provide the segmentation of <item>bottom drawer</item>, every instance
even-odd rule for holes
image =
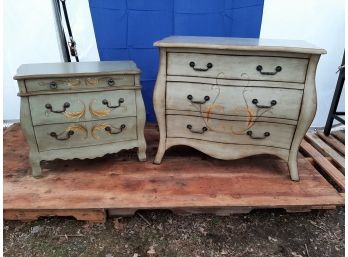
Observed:
[[[255,122],[249,125],[247,121],[232,121],[216,119],[209,119],[193,116],[167,115],[167,136],[173,138],[189,138],[216,142],[237,144],[270,146],[279,148],[290,149],[293,136],[296,126],[283,124],[262,122]]]
[[[55,124],[38,126],[34,127],[36,137],[39,151],[43,151],[68,148],[79,147],[125,141],[137,139],[136,126],[136,117],[128,117],[124,118],[105,120],[73,123]]]

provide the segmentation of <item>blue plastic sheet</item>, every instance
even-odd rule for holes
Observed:
[[[159,57],[158,50],[152,46],[154,42],[170,35],[220,36],[235,37],[259,37],[263,8],[263,0],[152,0],[148,1],[142,0],[89,0],[98,49],[101,60],[133,60],[142,71],[141,79],[142,91],[146,107],[147,121],[152,122],[156,121],[152,103],[152,95],[158,69]]]

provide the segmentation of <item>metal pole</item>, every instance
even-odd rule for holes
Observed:
[[[62,4],[64,15],[64,16],[66,23],[68,31],[68,32],[70,39],[69,48],[70,46],[70,52],[71,56],[74,56],[76,60],[76,62],[79,62],[79,60],[76,48],[76,43],[74,39],[73,38],[72,32],[69,19],[67,10],[65,0],[60,0]]]
[[[64,62],[71,62],[71,60],[68,45],[65,35],[63,26],[62,25],[62,19],[59,1],[61,0],[52,0],[55,13],[55,17],[58,30],[60,44],[62,51]]]

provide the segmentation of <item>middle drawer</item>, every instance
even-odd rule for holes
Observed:
[[[134,90],[118,90],[116,91],[96,92],[92,92],[69,94],[39,95],[29,97],[29,101],[33,125],[51,124],[56,123],[75,122],[81,120],[110,119],[111,118],[131,116],[136,116],[136,111],[135,94]]]
[[[273,88],[249,87],[225,86],[219,86],[207,84],[188,83],[180,82],[167,82],[166,105],[166,109],[188,111],[197,111],[207,113],[227,115],[245,116],[256,117],[258,116],[296,120],[297,121],[301,105],[303,91],[295,89]]]

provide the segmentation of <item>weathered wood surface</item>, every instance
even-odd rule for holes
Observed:
[[[334,163],[336,163],[343,171],[345,168],[345,158],[342,156],[327,144],[319,138],[319,136],[314,133],[307,133],[306,135],[306,139],[319,151],[325,156],[328,156],[332,158]]]
[[[223,161],[212,158],[190,148],[179,146],[168,151],[167,159],[160,165],[155,165],[150,162],[141,163],[136,160],[136,151],[125,152],[91,160],[54,161],[45,163],[43,167],[43,177],[39,179],[32,178],[27,172],[29,168],[28,153],[29,149],[20,130],[20,126],[16,124],[8,129],[4,138],[4,213],[12,211],[30,212],[38,211],[52,216],[60,210],[65,210],[64,216],[69,216],[67,210],[78,210],[115,209],[114,214],[142,209],[165,209],[180,210],[195,214],[198,210],[219,213],[247,212],[251,209],[262,208],[284,208],[290,210],[333,208],[344,203],[342,196],[321,176],[305,158],[299,158],[300,182],[294,182],[289,179],[287,163],[274,157],[265,155],[230,161]],[[145,129],[148,146],[147,151],[152,160],[157,149],[159,134],[153,126]]]
[[[336,131],[332,131],[331,134],[341,142],[344,144],[345,144],[345,131],[343,130],[340,130]]]
[[[304,139],[301,143],[301,151],[307,154],[313,158],[314,163],[318,164],[327,175],[338,185],[340,189],[344,191],[345,189],[345,178],[341,171],[336,168],[332,163],[317,150],[305,140]]]
[[[319,137],[329,145],[336,150],[341,154],[344,156],[345,154],[345,145],[340,141],[338,139],[331,135],[326,136],[322,131],[318,131],[317,133]]]

